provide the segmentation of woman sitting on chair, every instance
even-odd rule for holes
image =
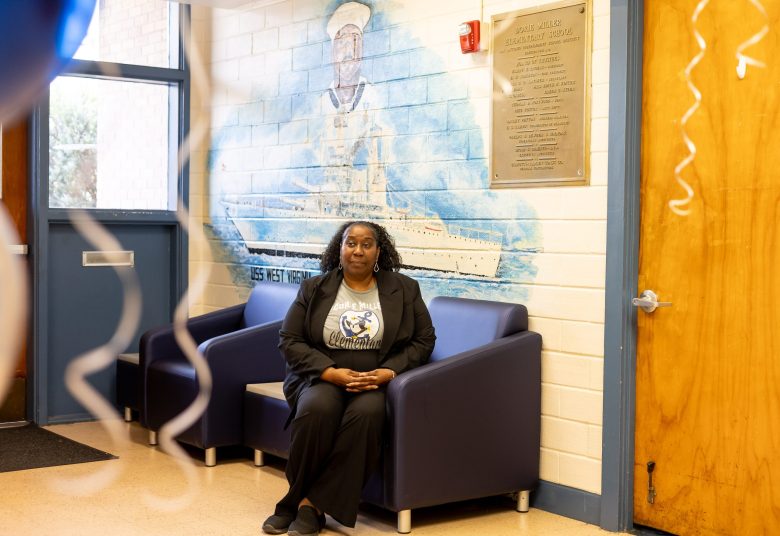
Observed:
[[[382,226],[368,222],[349,222],[338,229],[321,258],[322,275],[304,281],[280,331],[280,347],[287,363],[284,392],[291,409],[291,444],[286,471],[290,489],[277,505],[274,514],[263,523],[263,531],[269,534],[316,535],[324,527],[326,513],[343,525],[354,527],[362,488],[378,464],[383,439],[386,385],[399,374],[426,363],[434,347],[435,335],[430,316],[416,281],[399,273],[401,260],[388,233]]]

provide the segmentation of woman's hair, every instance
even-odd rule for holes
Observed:
[[[401,267],[401,258],[395,247],[393,240],[384,227],[375,223],[364,221],[351,221],[341,225],[331,239],[330,242],[321,256],[320,263],[320,269],[324,273],[337,268],[340,263],[340,249],[346,232],[351,226],[360,225],[371,229],[373,233],[380,251],[378,263],[380,269],[390,271],[399,271]]]

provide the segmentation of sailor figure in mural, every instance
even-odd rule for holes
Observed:
[[[341,192],[353,194],[352,202],[374,204],[381,206],[386,204],[386,179],[383,168],[388,156],[382,149],[382,137],[383,131],[378,119],[383,103],[378,102],[376,89],[360,74],[363,55],[363,31],[371,15],[370,7],[357,2],[348,2],[337,8],[333,13],[327,25],[327,32],[332,39],[333,81],[323,96],[322,108],[325,121],[323,136],[321,162],[325,169],[325,184],[336,188]]]

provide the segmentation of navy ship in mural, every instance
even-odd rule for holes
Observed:
[[[350,220],[370,219],[384,225],[395,241],[405,268],[430,270],[490,278],[497,277],[503,238],[499,232],[446,224],[439,216],[414,216],[410,203],[402,208],[391,207],[387,201],[386,181],[380,165],[361,170],[350,167],[318,188],[303,186],[309,193],[291,194],[266,193],[224,197],[222,203],[250,253],[286,257],[319,258],[337,225]]]

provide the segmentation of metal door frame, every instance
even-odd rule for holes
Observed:
[[[605,321],[602,463],[601,527],[613,531],[624,531],[633,527],[633,481],[636,368],[636,312],[630,299],[637,295],[639,256],[641,132],[644,0],[610,0],[610,73],[608,165],[608,198]]]
[[[48,185],[49,147],[49,95],[47,90],[40,105],[34,108],[31,117],[29,133],[30,204],[28,228],[31,243],[29,253],[31,267],[32,339],[28,357],[28,374],[32,377],[27,386],[27,417],[40,426],[49,424],[47,387],[49,383],[47,367],[47,345],[48,323],[46,313],[49,304],[47,286],[50,261],[48,257],[48,235],[50,223],[69,222],[68,209],[50,209]],[[111,71],[104,62],[73,60],[64,74],[108,79],[157,81],[175,84],[178,90],[179,113],[176,119],[176,139],[171,147],[178,151],[187,138],[190,124],[190,68],[184,53],[183,43],[190,40],[189,25],[181,22],[190,19],[190,5],[180,4],[179,9],[179,68],[167,68],[110,63]],[[120,223],[159,224],[173,227],[173,254],[171,265],[172,311],[188,286],[188,237],[175,215],[189,206],[189,163],[185,163],[178,173],[177,184],[180,205],[173,211],[90,210],[100,223]],[[116,72],[116,76],[105,76],[105,72]]]

